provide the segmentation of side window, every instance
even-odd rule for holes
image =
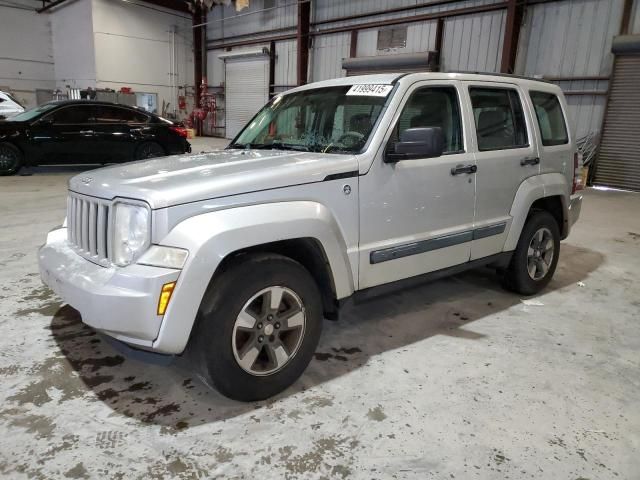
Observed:
[[[476,128],[478,148],[481,151],[528,147],[526,126],[521,101],[516,90],[504,88],[490,88],[478,87],[469,89]]]
[[[147,123],[147,116],[142,113],[126,109],[113,106],[99,106],[96,108],[95,121],[97,123],[115,124],[120,123]]]
[[[559,145],[568,143],[568,136],[565,121],[560,103],[556,95],[549,93],[535,91],[531,91],[530,95],[535,111],[542,138],[542,144],[545,146]]]
[[[62,108],[54,112],[46,118],[53,120],[51,121],[55,124],[85,124],[90,123],[90,119],[92,111],[91,106],[79,105],[81,106],[71,106]]]
[[[438,127],[442,129],[445,141],[444,153],[458,153],[464,151],[462,136],[462,126],[458,98],[455,87],[426,87],[415,91],[406,103],[392,134],[391,142],[397,142],[402,132],[410,128],[425,127]]]

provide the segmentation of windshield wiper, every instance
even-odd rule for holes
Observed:
[[[309,151],[309,148],[303,145],[295,144],[287,144],[279,142],[274,142],[270,144],[251,144],[249,148],[258,149],[286,150],[301,151]]]
[[[269,150],[267,149],[276,150],[284,150],[303,151],[308,152],[309,148],[303,145],[293,144],[287,144],[279,142],[272,142],[274,143],[267,144],[249,143],[245,144],[239,143],[232,143],[226,148],[231,149],[248,149]]]

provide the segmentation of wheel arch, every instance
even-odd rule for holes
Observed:
[[[322,295],[322,301],[325,317],[331,320],[337,319],[338,309],[338,303],[333,273],[325,251],[319,239],[308,237],[302,238],[293,238],[256,245],[241,249],[231,253],[225,257],[216,270],[211,279],[210,284],[229,267],[233,265],[234,261],[243,255],[254,253],[275,253],[289,258],[296,261],[306,268],[314,279]]]
[[[318,284],[323,296],[323,307],[328,318],[335,317],[337,300],[351,295],[356,287],[354,280],[355,276],[347,252],[347,245],[336,220],[324,205],[310,201],[295,201],[253,205],[222,210],[197,215],[180,222],[159,244],[188,249],[190,253],[177,285],[161,326],[158,337],[154,342],[154,349],[170,353],[182,352],[186,345],[199,309],[212,280],[238,256],[248,252],[264,252],[281,254],[296,260],[308,269]]]
[[[503,251],[510,251],[515,249],[522,230],[527,220],[533,211],[540,210],[549,211],[557,221],[561,234],[561,239],[568,237],[569,229],[568,200],[570,188],[564,175],[560,173],[551,173],[530,177],[523,181],[517,191],[509,214],[513,218]]]

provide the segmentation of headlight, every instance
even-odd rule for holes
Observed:
[[[125,266],[130,264],[138,258],[148,247],[150,243],[150,211],[149,207],[138,203],[127,203],[117,200],[114,204],[113,243],[112,242],[113,262],[119,266]]]

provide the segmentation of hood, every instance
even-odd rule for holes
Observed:
[[[89,171],[71,178],[69,182],[69,189],[75,192],[106,199],[120,197],[144,200],[154,209],[232,195],[322,181],[328,175],[345,173],[358,170],[357,159],[352,155],[346,155],[267,150],[221,150],[208,153],[174,156],[134,162]]]

